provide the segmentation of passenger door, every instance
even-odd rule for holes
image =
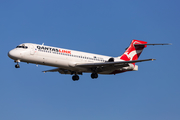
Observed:
[[[33,55],[34,55],[35,51],[34,46],[32,44],[30,47],[30,54]]]

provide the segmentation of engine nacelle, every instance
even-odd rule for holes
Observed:
[[[138,65],[135,65],[134,69],[132,70],[134,71],[138,71]]]
[[[136,70],[137,69],[137,65],[134,66],[133,64],[129,64],[129,66],[121,68],[123,69],[121,70],[126,70],[124,71],[129,70],[134,70],[135,69]]]
[[[114,62],[114,58],[109,58],[108,62]]]

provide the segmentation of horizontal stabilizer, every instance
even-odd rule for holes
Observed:
[[[152,46],[157,45],[173,45],[170,43],[165,43],[163,44],[134,44],[135,46],[148,45],[154,45]]]

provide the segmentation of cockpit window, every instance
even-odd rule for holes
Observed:
[[[22,48],[27,49],[29,47],[25,46],[18,46],[15,48]]]

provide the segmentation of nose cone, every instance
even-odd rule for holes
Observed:
[[[17,59],[20,55],[19,51],[15,50],[12,50],[8,52],[8,56],[12,59]]]

